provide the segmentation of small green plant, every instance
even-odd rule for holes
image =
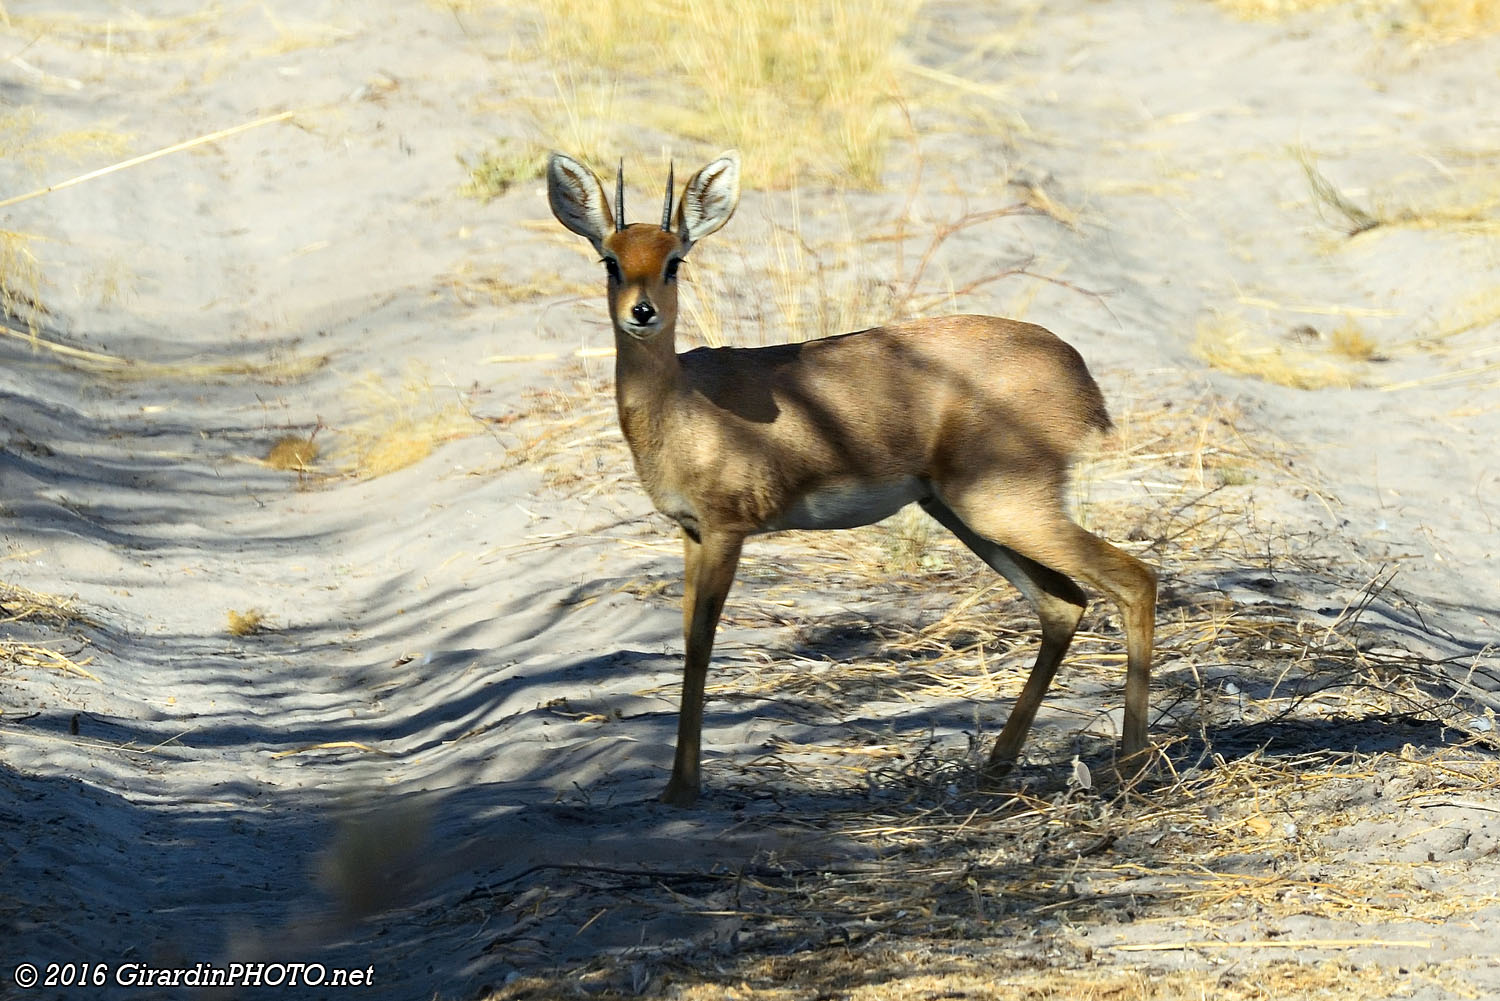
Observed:
[[[546,168],[547,152],[531,143],[519,144],[501,140],[491,149],[483,152],[471,159],[460,156],[459,161],[468,173],[468,178],[460,187],[460,194],[487,202],[504,194],[514,185],[543,177]]]

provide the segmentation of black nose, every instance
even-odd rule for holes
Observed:
[[[650,302],[645,300],[641,300],[634,305],[631,310],[632,317],[637,324],[644,325],[649,323],[656,314],[656,311]]]

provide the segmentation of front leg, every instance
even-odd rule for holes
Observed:
[[[660,801],[677,806],[690,806],[697,800],[700,784],[700,755],[702,718],[706,675],[716,629],[724,603],[733,582],[743,542],[742,535],[706,533],[696,542],[684,532],[685,579],[684,612],[685,665],[676,749],[672,774]]]

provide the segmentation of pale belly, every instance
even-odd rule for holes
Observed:
[[[827,487],[805,494],[758,530],[764,532],[794,529],[812,530],[852,528],[877,522],[931,493],[929,488],[922,480],[912,477],[901,480],[876,483],[850,483]]]

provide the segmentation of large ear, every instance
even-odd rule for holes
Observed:
[[[588,239],[602,255],[605,236],[615,228],[613,219],[604,190],[596,175],[587,167],[562,153],[552,152],[548,162],[548,193],[550,206],[557,219],[568,229]]]
[[[740,164],[738,150],[729,150],[701,169],[687,182],[676,216],[676,227],[680,238],[687,249],[699,239],[718,230],[730,219],[738,203]]]

